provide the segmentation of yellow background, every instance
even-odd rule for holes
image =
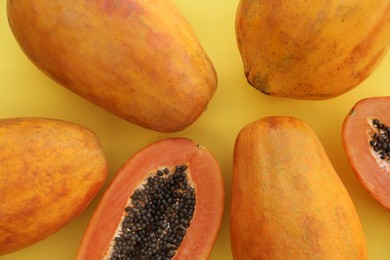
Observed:
[[[114,116],[70,92],[47,77],[36,68],[20,50],[9,28],[6,16],[6,0],[1,0],[0,8],[0,118],[27,116],[37,116],[57,118],[81,124],[91,129],[99,136],[109,163],[109,181],[129,156],[146,145],[159,139],[174,136],[188,137],[209,148],[220,162],[223,172],[226,194],[225,211],[221,230],[210,258],[212,260],[227,260],[232,259],[229,236],[230,195],[231,183],[233,146],[238,131],[248,123],[268,115],[289,115],[303,119],[316,131],[340,177],[346,186],[355,204],[365,232],[370,258],[374,260],[390,259],[390,212],[379,205],[363,188],[355,177],[348,163],[341,142],[341,124],[351,107],[359,100],[366,97],[390,95],[390,55],[388,55],[374,73],[357,88],[339,97],[324,101],[306,101],[266,96],[248,85],[244,76],[242,63],[236,44],[234,22],[238,0],[198,0],[194,1],[182,0],[174,1],[190,22],[203,46],[215,65],[219,79],[218,89],[208,108],[196,122],[185,130],[174,134],[166,134],[144,129]],[[23,250],[1,257],[1,260],[55,260],[63,260],[74,259],[83,232],[101,194],[97,197],[83,213],[51,237]]]

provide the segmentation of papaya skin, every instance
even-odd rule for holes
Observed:
[[[101,188],[107,176],[107,164],[97,136],[88,129],[72,123],[59,120],[44,118],[12,118],[0,120],[0,202],[0,255],[7,254],[31,245],[49,236],[57,231],[83,211]]]
[[[110,243],[121,220],[122,214],[130,196],[150,173],[161,167],[183,164],[188,166],[190,176],[195,187],[196,197],[196,204],[193,217],[182,242],[173,259],[187,260],[200,260],[207,259],[211,252],[221,225],[224,203],[224,190],[222,174],[218,162],[214,156],[208,149],[197,144],[192,140],[184,138],[167,138],[155,142],[142,149],[130,157],[119,170],[102,197],[88,225],[81,242],[77,255],[76,260],[106,259]]]
[[[239,133],[236,140],[234,151],[231,212],[231,245],[234,259],[368,259],[364,235],[357,213],[350,197],[330,162],[322,145],[313,130],[304,122],[296,118],[279,116],[280,117],[266,117],[245,126]]]
[[[370,195],[389,211],[390,207],[390,177],[388,163],[380,160],[378,155],[374,153],[369,143],[373,127],[371,121],[374,119],[380,119],[383,124],[390,125],[390,120],[389,116],[390,110],[389,104],[390,97],[385,96],[381,97],[369,97],[358,101],[353,107],[343,122],[342,131],[342,139],[345,152],[352,169],[357,178]]]
[[[8,0],[7,7],[9,24],[19,44],[24,52],[37,67],[60,84],[93,103],[122,118],[146,128],[162,132],[174,132],[182,130],[194,122],[206,108],[217,88],[217,75],[212,63],[200,44],[188,22],[170,0],[157,1],[125,0],[118,1],[102,0],[87,1],[71,0],[38,0],[34,1]]]
[[[372,74],[387,52],[390,41],[390,1],[377,0],[321,1],[290,0],[286,1],[279,1],[241,0],[237,9],[236,18],[236,33],[238,46],[243,62],[245,74],[249,84],[267,95],[308,100],[320,100],[333,98],[345,93],[354,88]]]

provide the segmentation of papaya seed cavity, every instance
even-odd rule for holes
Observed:
[[[174,167],[164,167],[151,174],[145,179],[144,184],[137,189],[130,197],[129,203],[124,210],[124,215],[118,231],[112,242],[108,259],[112,260],[127,259],[170,259],[174,256],[184,237],[192,219],[194,213],[196,201],[195,194],[195,189],[188,176],[188,165],[179,165]]]
[[[378,119],[373,119],[372,121],[372,125],[374,130],[373,133],[370,133],[370,139],[369,143],[375,154],[377,154],[380,159],[388,161],[390,160],[390,142],[389,138],[390,134],[390,126],[388,126],[384,124]]]

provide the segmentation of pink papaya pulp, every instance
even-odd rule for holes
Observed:
[[[213,64],[202,47],[190,25],[171,0],[95,0],[91,1],[69,0],[37,0],[31,1],[7,0],[7,7],[9,23],[16,39],[24,52],[37,67],[60,84],[93,103],[122,118],[146,128],[164,132],[173,132],[181,130],[194,122],[205,110],[217,87],[217,76]]]
[[[345,151],[350,164],[356,176],[366,190],[382,205],[386,208],[390,210],[390,146],[389,142],[390,132],[390,97],[373,97],[362,99],[355,104],[345,119],[342,128],[342,138]]]
[[[151,144],[128,159],[119,171],[104,194],[86,230],[77,255],[77,260],[102,259],[110,259],[110,257],[130,257],[130,259],[172,259],[207,259],[215,242],[221,223],[224,201],[223,181],[219,165],[214,156],[207,150],[188,139],[178,138],[171,138],[161,140]]]
[[[78,215],[85,209],[101,188],[107,176],[107,163],[101,146],[97,136],[89,129],[73,123],[55,119],[43,118],[11,118],[0,120],[0,255],[7,254],[31,245],[53,234]]]

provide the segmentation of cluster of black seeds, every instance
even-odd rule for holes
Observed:
[[[114,241],[110,260],[145,259],[152,260],[156,259],[165,260],[171,259],[175,254],[184,237],[192,219],[195,207],[195,191],[193,187],[189,185],[186,171],[187,169],[186,165],[175,166],[173,172],[166,168],[150,175],[142,188],[136,190],[131,197],[131,205],[125,208],[125,216],[121,225],[121,229]]]
[[[374,151],[378,153],[379,154],[381,159],[386,160],[390,160],[390,138],[389,140],[390,134],[390,127],[385,125],[382,123],[377,119],[373,119],[372,123],[373,125],[377,130],[371,136],[370,145]]]

